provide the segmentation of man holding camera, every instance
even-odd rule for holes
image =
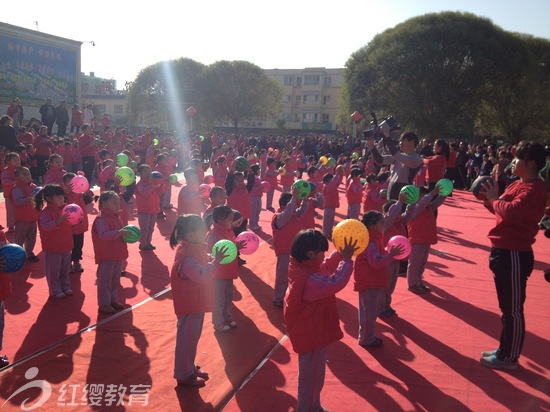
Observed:
[[[405,186],[411,184],[423,161],[420,155],[416,153],[416,148],[419,138],[414,132],[410,131],[401,134],[399,141],[399,149],[390,137],[390,126],[385,122],[380,125],[380,130],[383,136],[383,144],[389,151],[391,155],[381,155],[377,149],[372,135],[367,137],[367,147],[372,154],[374,161],[381,166],[386,165],[392,165],[391,174],[389,179],[388,194],[389,199],[398,200],[400,190]]]

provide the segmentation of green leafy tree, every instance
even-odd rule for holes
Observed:
[[[206,68],[201,77],[201,90],[198,110],[202,110],[212,119],[220,122],[227,120],[232,122],[237,131],[241,121],[265,118],[274,118],[279,113],[283,94],[280,85],[268,77],[260,67],[245,61],[219,61]]]
[[[374,111],[380,115],[393,114],[403,126],[431,136],[457,131],[472,131],[477,113],[489,93],[492,76],[496,69],[494,61],[503,61],[508,54],[504,40],[507,34],[487,19],[474,16],[470,13],[446,12],[437,14],[429,14],[411,19],[376,36],[368,45],[353,53],[346,65],[342,95],[343,106],[339,118],[349,124],[349,113],[357,109],[364,114]]]
[[[136,79],[131,85],[127,97],[131,123],[175,130],[181,129],[188,118],[184,112],[190,105],[195,104],[198,98],[198,78],[206,66],[188,58],[181,58],[175,60],[160,62],[142,69]]]

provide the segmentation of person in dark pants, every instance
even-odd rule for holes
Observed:
[[[545,166],[545,156],[544,147],[538,143],[523,141],[518,144],[515,158],[512,165],[512,171],[519,179],[509,185],[499,198],[498,193],[498,186],[490,181],[483,186],[486,198],[484,204],[491,213],[495,214],[497,224],[490,231],[488,236],[492,245],[489,261],[489,265],[493,275],[500,309],[502,313],[502,329],[499,346],[496,350],[483,351],[480,363],[488,368],[513,370],[518,368],[518,360],[523,346],[525,331],[525,323],[523,306],[526,296],[526,284],[534,266],[534,256],[532,248],[539,228],[538,224],[545,211],[547,194],[544,182],[539,176],[539,170]]]
[[[58,128],[57,131],[57,135],[60,137],[64,137],[66,133],[67,127],[69,123],[69,115],[68,111],[66,107],[66,102],[64,99],[56,108],[56,123]]]
[[[52,134],[52,130],[56,117],[56,108],[52,104],[52,100],[48,98],[42,106],[40,107],[39,112],[41,114],[41,118],[42,124],[47,126],[48,130],[48,135],[51,136]]]
[[[92,187],[92,183],[93,175],[95,170],[96,162],[96,157],[95,157],[97,149],[94,143],[94,137],[92,134],[93,128],[88,124],[84,124],[82,127],[82,134],[79,139],[79,147],[81,155],[82,163],[82,169],[84,173],[86,178],[90,184],[90,187]]]

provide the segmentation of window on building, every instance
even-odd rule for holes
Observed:
[[[118,115],[122,115],[123,113],[123,105],[115,104],[114,106],[113,113]]]
[[[291,76],[284,76],[284,86],[292,86],[293,77]]]
[[[318,122],[319,117],[318,113],[303,113],[302,118],[304,122]]]
[[[287,95],[286,98],[286,103],[290,104],[291,102],[292,104],[292,97],[291,95]]]
[[[304,85],[312,86],[319,85],[320,83],[320,76],[318,75],[306,75],[304,79]]]
[[[332,77],[328,76],[324,78],[324,86],[327,87],[331,87],[331,78]]]
[[[97,106],[96,104],[97,112],[101,114],[106,113],[106,106],[103,104],[98,104]]]
[[[297,122],[299,121],[299,114],[296,113],[294,116],[294,121]]]
[[[295,96],[295,103],[298,104],[300,103],[300,96]]]
[[[301,87],[302,83],[302,77],[296,77],[296,87]]]
[[[317,94],[313,95],[303,95],[303,103],[306,104],[311,104],[318,103],[319,101],[319,95],[315,95]]]
[[[328,123],[330,121],[329,118],[329,114],[323,114],[322,116],[322,120],[324,123]]]
[[[329,105],[330,103],[330,98],[331,96],[326,95],[324,96],[323,97],[323,104],[325,105]]]

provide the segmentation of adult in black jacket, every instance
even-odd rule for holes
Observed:
[[[45,102],[40,108],[39,111],[41,115],[42,124],[48,126],[48,135],[51,136],[52,134],[52,130],[56,117],[56,108],[52,105],[52,101],[49,97]]]
[[[6,153],[9,152],[15,151],[20,142],[17,139],[15,130],[12,125],[11,126],[12,121],[11,117],[7,115],[0,116],[0,146],[5,147]]]

